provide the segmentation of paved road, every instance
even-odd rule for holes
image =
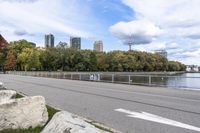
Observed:
[[[60,79],[41,78],[10,75],[4,75],[0,74],[0,81],[3,81],[7,88],[15,89],[29,95],[44,95],[48,103],[57,107],[102,123],[105,125],[126,133],[195,133],[200,132],[200,92],[194,91],[179,90],[162,88],[123,85],[121,84],[101,83],[81,81],[76,81]]]

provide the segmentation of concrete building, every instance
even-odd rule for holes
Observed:
[[[5,46],[9,44],[8,43],[0,33],[0,48],[2,48],[7,47]]]
[[[94,51],[103,52],[103,43],[100,39],[100,41],[95,41],[94,44]]]
[[[155,53],[156,53],[166,58],[167,58],[168,54],[166,50],[156,50]]]
[[[51,34],[47,34],[49,35],[45,35],[45,47],[48,48],[53,48],[54,46],[54,36]]]
[[[70,47],[76,49],[81,49],[81,38],[79,37],[70,37]]]

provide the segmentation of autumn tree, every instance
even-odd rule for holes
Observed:
[[[16,59],[12,51],[9,51],[7,55],[4,67],[6,70],[15,70],[16,66]]]

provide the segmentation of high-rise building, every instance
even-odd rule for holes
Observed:
[[[94,51],[103,52],[103,41],[99,40],[101,41],[95,41],[94,44]]]
[[[167,58],[168,54],[166,50],[156,50],[155,53],[156,53],[166,58]]]
[[[79,37],[70,37],[70,47],[76,49],[81,49],[81,38]]]
[[[55,47],[54,46],[54,36],[51,34],[47,35],[45,35],[45,47],[48,48],[50,47],[51,48]]]

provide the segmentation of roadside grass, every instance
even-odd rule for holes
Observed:
[[[89,121],[85,120],[86,122],[90,124],[103,131],[105,131],[111,133],[116,133],[113,131],[111,131],[113,130],[109,128],[102,125],[97,122],[93,121]]]
[[[0,133],[40,133],[42,131],[43,127],[35,127],[37,128],[32,129],[34,128],[24,129],[8,129],[0,131]]]
[[[27,129],[8,129],[0,131],[0,133],[40,133],[46,125],[42,127],[31,128]],[[47,105],[46,105],[48,113],[48,116],[49,118],[47,122],[48,123],[52,118],[55,113],[59,112],[59,110],[57,110]],[[16,98],[22,98],[23,96],[17,93]]]
[[[18,93],[16,95],[16,99],[21,98],[25,97],[23,96]]]

